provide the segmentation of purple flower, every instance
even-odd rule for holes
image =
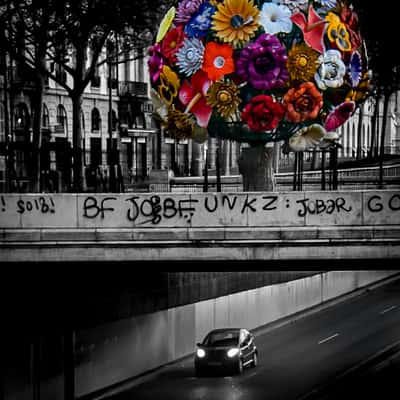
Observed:
[[[349,71],[352,84],[353,88],[354,87],[358,86],[359,83],[361,78],[362,72],[362,60],[360,55],[358,52],[354,52],[351,57]]]
[[[269,90],[275,88],[283,87],[285,83],[290,78],[286,66],[287,55],[285,47],[282,45],[276,36],[265,33],[261,35],[253,42],[247,45],[240,53],[239,57],[236,61],[236,70],[239,78],[250,83],[255,89],[262,90]]]
[[[163,57],[161,52],[161,48],[160,44],[156,43],[156,44],[149,48],[149,57],[148,64],[150,76],[152,81],[155,82],[158,80],[164,64]]]
[[[200,6],[204,1],[205,0],[182,0],[179,4],[176,15],[175,19],[176,23],[181,23],[186,24],[194,13],[197,12]]]

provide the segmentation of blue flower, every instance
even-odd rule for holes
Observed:
[[[323,7],[326,9],[331,9],[337,6],[337,0],[318,0],[318,3]]]
[[[193,15],[185,27],[185,33],[190,37],[202,38],[206,36],[211,26],[211,18],[215,12],[216,8],[210,4],[205,1],[200,7],[197,13]]]
[[[177,59],[177,65],[180,72],[188,76],[192,75],[201,68],[203,61],[204,50],[204,46],[200,39],[194,38],[186,38],[178,51],[176,55]]]
[[[352,87],[356,87],[359,83],[361,78],[362,72],[362,60],[360,55],[358,52],[354,52],[351,57],[350,62],[349,68],[349,72],[352,84]]]

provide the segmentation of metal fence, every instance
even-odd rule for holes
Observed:
[[[337,171],[338,190],[345,189],[355,190],[376,189],[379,184],[379,167],[368,167],[362,168],[341,169]],[[204,177],[177,177],[170,181],[169,188],[163,187],[172,192],[204,192]],[[383,188],[388,189],[400,188],[400,164],[396,164],[383,167]],[[322,173],[320,169],[315,171],[303,171],[302,190],[321,190]],[[239,192],[243,191],[243,182],[241,174],[232,176],[221,176],[221,192]],[[284,173],[275,173],[276,191],[289,191],[293,190],[293,172],[288,172]],[[332,170],[325,170],[326,190],[332,190]],[[216,177],[210,176],[208,179],[208,192],[217,192]]]

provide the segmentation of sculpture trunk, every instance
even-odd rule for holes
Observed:
[[[275,184],[273,166],[273,154],[274,150],[273,147],[265,147],[262,145],[258,146],[252,146],[247,148],[243,148],[239,160],[239,171],[243,177],[243,191],[275,191]]]

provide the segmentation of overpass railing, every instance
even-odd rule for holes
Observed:
[[[369,167],[365,168],[338,169],[338,190],[353,190],[374,189],[378,187],[379,181],[379,167]],[[175,177],[170,182],[169,186],[158,187],[158,191],[185,192],[202,192],[204,189],[204,177]],[[383,167],[383,184],[385,189],[400,188],[400,164],[396,164]],[[322,170],[303,171],[303,190],[321,190]],[[233,175],[229,176],[221,176],[221,192],[241,192],[243,189],[243,181],[241,175]],[[276,191],[288,191],[292,190],[293,184],[293,172],[287,172],[283,173],[275,173]],[[217,191],[217,180],[215,176],[208,176],[208,191],[213,192]],[[326,189],[331,190],[331,170],[325,169]]]

